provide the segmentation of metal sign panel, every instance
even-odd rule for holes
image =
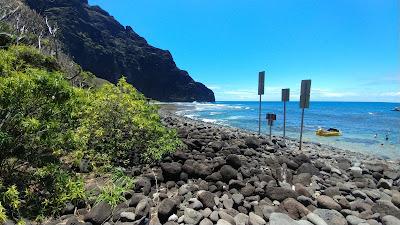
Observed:
[[[259,76],[258,89],[258,95],[263,95],[264,93],[264,87],[265,75],[265,71],[261,71],[263,72],[259,72]]]
[[[312,80],[302,80],[301,86],[300,101],[300,108],[309,108],[310,99],[311,81]]]
[[[282,101],[284,102],[289,101],[290,91],[290,89],[282,89]]]
[[[276,120],[276,114],[269,113],[266,115],[266,119],[269,120],[273,120],[271,121]]]

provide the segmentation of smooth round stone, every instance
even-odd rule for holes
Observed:
[[[360,218],[352,215],[348,215],[346,218],[346,219],[350,225],[358,225],[358,224],[366,222],[366,220]]]

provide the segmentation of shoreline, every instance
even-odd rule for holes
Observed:
[[[104,201],[97,203],[89,209],[78,209],[78,213],[63,215],[48,224],[85,224],[79,221],[90,222],[94,225],[216,225],[387,225],[400,224],[400,173],[398,161],[389,161],[352,152],[343,151],[329,146],[306,142],[302,151],[298,151],[298,143],[292,140],[284,141],[279,137],[268,138],[240,129],[195,120],[174,114],[173,107],[159,109],[161,120],[167,127],[175,129],[183,145],[175,152],[165,156],[161,161],[124,168],[125,174],[135,178],[135,187],[123,194],[126,200],[113,208]]]
[[[326,144],[310,141],[303,141],[303,147],[302,152],[306,152],[312,150],[317,150],[321,151],[326,154],[331,154],[333,151],[337,157],[346,157],[350,156],[353,162],[358,162],[361,160],[373,160],[384,161],[392,164],[399,165],[400,170],[400,159],[387,159],[381,156],[370,153],[368,153],[357,151],[352,151],[347,149],[343,149]],[[233,130],[231,131],[242,132],[250,135],[254,135],[258,136],[257,132],[252,131],[247,129],[235,127],[234,126],[218,124],[204,121],[176,114],[179,110],[177,105],[172,104],[159,103],[160,109],[159,111],[162,116],[168,116],[178,118],[185,121],[191,121],[200,124],[206,124],[210,126],[218,128],[218,127]],[[299,143],[299,138],[286,137],[285,140],[287,144],[291,146],[294,151],[298,149]],[[283,140],[283,136],[277,135],[272,135],[272,138],[281,141]],[[268,139],[270,137],[265,134],[261,134],[260,136]],[[317,155],[320,153],[312,152]]]

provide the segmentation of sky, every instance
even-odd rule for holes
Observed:
[[[400,5],[398,0],[278,0],[117,0],[89,0],[90,5],[98,5],[110,13],[122,24],[131,26],[135,32],[142,36],[153,46],[170,51],[178,67],[189,72],[193,79],[203,83],[214,91],[217,101],[232,100],[257,100],[258,71],[266,71],[265,91],[264,100],[280,100],[281,88],[291,88],[291,100],[298,100],[301,79],[312,79],[311,100],[318,101],[373,101],[400,102]]]

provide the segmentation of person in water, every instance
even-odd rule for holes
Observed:
[[[387,142],[389,139],[389,138],[388,134],[386,134],[385,139]]]
[[[377,138],[378,134],[376,133],[374,136],[374,138]]]

